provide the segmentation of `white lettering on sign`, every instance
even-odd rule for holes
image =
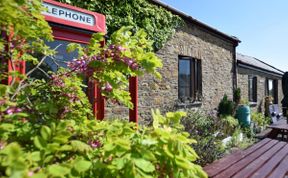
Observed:
[[[56,6],[55,5],[43,2],[43,6],[47,8],[47,9],[48,10],[41,13],[47,16],[50,16],[58,18],[69,21],[71,21],[87,25],[92,26],[94,26],[95,22],[95,20],[94,16],[77,11],[62,7]]]

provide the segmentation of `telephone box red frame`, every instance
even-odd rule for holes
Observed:
[[[54,39],[69,41],[84,44],[88,44],[91,38],[92,32],[99,32],[106,33],[106,22],[105,15],[101,14],[76,7],[66,4],[61,3],[51,0],[44,0],[44,2],[50,4],[72,10],[80,12],[91,15],[95,18],[95,23],[93,27],[79,23],[75,22],[67,21],[67,20],[45,15],[45,20],[49,22],[51,26],[53,33]],[[101,90],[95,82],[89,81],[88,84],[88,95],[89,99],[93,106],[93,112],[98,120],[102,120],[104,117],[105,103],[104,98],[101,94]],[[131,77],[129,80],[129,89],[131,97],[131,100],[135,108],[129,110],[129,121],[138,123],[138,77]],[[15,69],[25,75],[25,61],[20,61],[22,62],[16,64]],[[12,71],[12,64],[8,61],[8,71]],[[8,78],[8,84],[10,84],[12,80],[11,75]],[[84,33],[83,31],[89,32],[91,33]]]

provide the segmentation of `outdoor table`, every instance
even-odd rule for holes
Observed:
[[[282,136],[282,140],[284,140],[284,135],[287,135],[288,131],[288,125],[286,119],[282,119],[280,120],[275,123],[268,126],[268,128],[271,128],[272,130],[268,136],[268,137],[273,139],[276,138],[277,138],[278,134],[281,134]],[[286,140],[288,139],[287,137]]]
[[[283,141],[275,140],[268,138],[266,138],[253,145],[245,150],[241,150],[226,156],[221,159],[216,161],[211,164],[204,167],[204,171],[206,171],[209,177],[218,178],[227,178],[231,177],[236,178],[249,178],[247,177],[256,178],[267,178],[265,177],[274,178],[280,178],[284,177],[288,171],[288,143]]]

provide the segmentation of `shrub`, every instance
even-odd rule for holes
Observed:
[[[241,99],[241,90],[242,89],[238,88],[234,91],[233,96],[236,106],[237,105],[240,103]]]
[[[251,115],[251,119],[257,126],[261,126],[264,127],[270,124],[270,120],[272,120],[268,117],[265,117],[265,115],[259,112],[252,112]]]
[[[225,151],[225,150],[222,144],[222,140],[223,138],[221,133],[219,133],[220,129],[219,129],[221,124],[219,118],[205,115],[204,113],[196,112],[189,111],[187,114],[187,117],[183,118],[182,121],[186,131],[190,133],[191,137],[193,134],[193,138],[197,141],[197,144],[193,144],[191,145],[195,150],[198,154],[200,159],[199,159],[195,162],[203,166],[216,160],[222,157]]]
[[[221,121],[221,127],[220,125],[222,132],[222,134],[223,132],[225,136],[230,136],[234,133],[235,129],[239,126],[239,123],[237,119],[232,116],[222,116],[220,117]]]
[[[227,99],[229,98],[227,96],[226,93],[220,102],[218,108],[218,115],[221,116],[221,115],[224,116],[233,115],[234,104],[233,101]]]
[[[188,138],[189,134],[182,131],[182,126],[180,124],[180,118],[186,114],[181,112],[171,113],[167,113],[166,116],[162,116],[159,111],[153,112],[153,127],[140,127],[136,130],[135,124],[120,120],[106,121],[89,120],[85,119],[78,123],[76,119],[49,119],[40,123],[36,120],[31,120],[23,122],[19,113],[10,115],[14,120],[6,118],[0,125],[1,146],[0,155],[0,177],[31,177],[111,177],[207,177],[200,167],[193,163],[198,157],[189,144],[196,142],[192,139]]]

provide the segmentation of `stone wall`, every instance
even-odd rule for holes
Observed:
[[[145,75],[139,78],[139,112],[139,124],[149,124],[151,121],[151,109],[160,109],[162,113],[175,110],[176,109],[192,109],[194,110],[201,109],[205,111],[210,111],[218,107],[218,105],[224,94],[227,94],[230,99],[232,99],[233,93],[232,73],[233,63],[233,54],[235,50],[232,42],[225,40],[218,36],[213,35],[200,27],[194,25],[187,22],[187,25],[177,30],[173,36],[157,54],[163,61],[163,67],[160,71],[162,76],[162,80],[157,79],[150,75]],[[195,104],[192,103],[186,104],[179,103],[178,98],[178,56],[180,55],[192,57],[201,60],[202,66],[202,102]],[[118,105],[109,104],[109,107],[105,107],[107,112],[106,116],[110,117],[127,118],[128,116],[128,110]]]
[[[265,84],[266,78],[279,80],[278,81],[278,95],[279,107],[281,107],[281,101],[283,97],[282,88],[281,79],[276,77],[275,76],[260,72],[256,71],[250,69],[238,68],[237,82],[238,86],[241,90],[241,95],[242,99],[244,99],[248,100],[248,75],[253,75],[257,77],[257,102],[256,104],[252,104],[251,107],[252,111],[256,111],[264,113],[265,111]]]
[[[233,56],[234,47],[232,43],[218,37],[214,36],[198,27],[194,25],[187,23],[188,25],[176,31],[174,35],[161,50],[156,53],[163,61],[163,67],[160,72],[162,75],[162,80],[158,80],[149,75],[145,75],[139,79],[139,109],[140,123],[148,123],[151,121],[150,110],[158,108],[163,112],[174,110],[176,108],[202,109],[206,111],[209,111],[217,107],[224,94],[227,94],[229,98],[232,98],[233,89],[232,78]],[[180,55],[193,57],[201,60],[202,64],[202,90],[203,96],[202,103],[181,105],[178,100],[178,56]]]

